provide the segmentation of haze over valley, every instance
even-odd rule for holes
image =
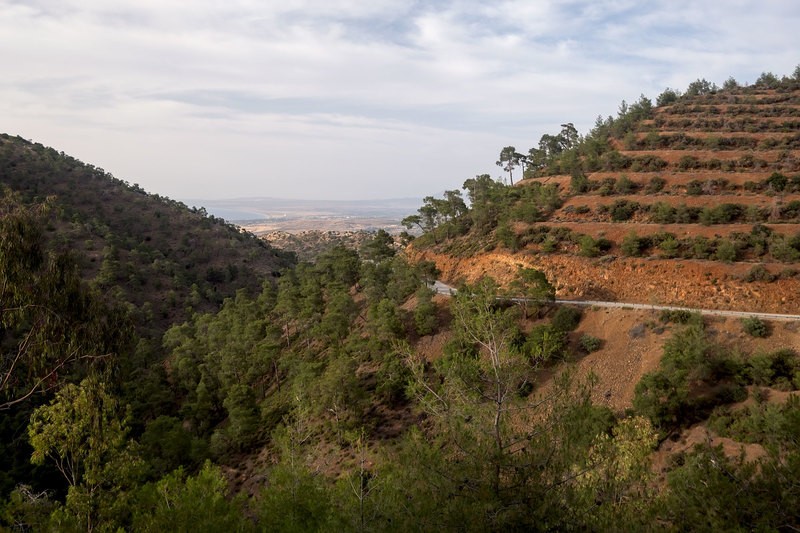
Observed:
[[[331,201],[319,200],[293,200],[273,198],[242,198],[226,200],[186,200],[186,204],[204,206],[209,213],[232,222],[256,234],[273,231],[297,232],[314,230],[323,231],[373,231],[384,229],[393,233],[398,233],[404,229],[400,222],[403,218],[417,209],[421,203],[421,198],[411,198],[376,200]]]

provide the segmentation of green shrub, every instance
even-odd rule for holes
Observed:
[[[681,157],[678,163],[678,168],[681,170],[687,170],[700,168],[701,164],[698,158],[694,156],[686,155]]]
[[[767,337],[769,334],[769,327],[765,322],[757,317],[749,317],[742,319],[742,323],[743,331],[752,337],[763,338]]]
[[[551,325],[538,325],[532,329],[525,344],[525,351],[534,363],[543,362],[547,362],[555,358],[563,355],[563,351],[566,345],[566,333],[557,329]]]
[[[636,184],[630,180],[627,176],[622,175],[615,185],[615,191],[619,194],[630,194],[636,190]]]
[[[662,310],[659,315],[659,320],[664,323],[688,324],[695,315],[700,316],[688,310]]]
[[[555,237],[548,235],[541,243],[541,251],[546,253],[550,253],[554,252],[558,249],[559,241]]]
[[[575,194],[580,194],[585,193],[589,191],[590,185],[589,181],[585,174],[581,173],[576,173],[571,176],[570,185],[571,191]]]
[[[644,375],[636,387],[633,405],[637,412],[650,418],[654,425],[662,431],[670,431],[677,427],[689,425],[706,417],[717,405],[739,401],[747,395],[740,381],[743,366],[739,361],[728,356],[726,351],[719,350],[709,341],[701,324],[691,324],[679,330],[664,344],[664,355],[657,370]]]
[[[602,196],[609,196],[615,193],[615,189],[616,179],[612,178],[605,178],[601,183],[598,189],[599,194]]]
[[[764,181],[764,185],[770,188],[774,191],[778,192],[782,192],[786,187],[788,181],[787,177],[780,173],[776,172],[769,177]]]
[[[417,306],[414,311],[414,322],[417,334],[421,336],[429,335],[437,329],[438,323],[436,305],[432,302],[433,291],[426,287],[422,287],[416,291],[417,299]]]
[[[800,214],[800,201],[796,200],[792,200],[785,205],[780,209],[780,214],[782,218],[787,219],[792,219],[797,218]]]
[[[626,256],[633,257],[637,257],[641,255],[644,248],[644,241],[638,237],[634,231],[631,231],[623,240],[620,247],[622,251]]]
[[[668,237],[662,241],[659,245],[659,247],[662,251],[662,255],[666,258],[674,258],[678,256],[680,249],[680,244],[678,240],[673,237]]]
[[[722,239],[717,243],[717,248],[715,253],[715,257],[718,261],[722,261],[727,263],[734,262],[737,257],[737,251],[733,242],[728,239]]]
[[[551,324],[556,330],[564,332],[572,331],[577,328],[582,318],[582,313],[581,309],[575,307],[559,306],[551,320]]]
[[[588,353],[591,353],[599,350],[602,346],[602,340],[596,337],[586,334],[581,336],[579,342],[580,346]]]
[[[667,181],[659,176],[656,176],[651,179],[646,187],[645,186],[644,192],[648,194],[654,194],[662,191]]]
[[[703,195],[703,187],[701,182],[697,180],[693,180],[686,184],[686,193],[689,195],[694,196]]]
[[[595,257],[600,255],[600,250],[596,240],[588,235],[584,235],[579,238],[579,242],[578,243],[580,248],[579,255],[586,257]]]
[[[519,243],[516,235],[513,230],[507,222],[503,222],[497,227],[496,236],[499,242],[512,251],[517,251],[519,248]]]
[[[789,384],[789,389],[797,389],[800,383],[791,384],[792,380],[797,380],[800,367],[800,361],[794,351],[790,349],[782,349],[774,352],[752,356],[748,361],[747,370],[748,382],[756,385],[765,386],[774,386],[782,382]]]
[[[624,221],[629,220],[638,209],[640,205],[636,202],[632,202],[627,200],[617,200],[612,205],[610,209],[611,217],[612,221]]]
[[[675,220],[675,208],[664,202],[656,202],[649,207],[652,221],[656,223],[665,224],[672,224]]]
[[[776,276],[772,274],[766,269],[764,265],[759,264],[752,267],[749,272],[745,275],[744,280],[748,282],[753,282],[760,281],[771,282],[775,280]]]

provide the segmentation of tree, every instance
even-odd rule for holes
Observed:
[[[423,232],[427,231],[426,230],[422,223],[422,219],[421,215],[410,215],[405,217],[401,220],[401,224],[405,227],[410,230],[415,226],[416,226]]]
[[[562,161],[565,168],[558,164],[560,157],[566,152],[574,156],[573,149],[577,148],[580,142],[580,137],[573,123],[566,123],[561,125],[561,130],[557,135],[547,134],[542,135],[537,148],[531,148],[526,161],[529,167],[537,170],[541,170],[547,168],[549,172],[563,171],[570,172],[579,170],[580,165],[576,158],[570,162]]]
[[[445,367],[444,388],[438,391],[425,380],[419,360],[411,360],[409,365],[417,378],[414,387],[424,404],[432,408],[434,413],[447,414],[447,421],[457,426],[474,416],[481,420],[471,427],[477,432],[471,436],[479,443],[491,442],[489,483],[494,497],[499,496],[505,468],[505,459],[511,437],[509,424],[517,389],[529,370],[527,362],[514,344],[518,331],[515,323],[514,308],[504,308],[497,303],[498,285],[488,276],[471,286],[463,286],[451,301],[456,335],[479,348],[480,354],[477,359],[458,355]]]
[[[688,96],[693,96],[709,94],[717,91],[718,87],[714,84],[704,79],[697,79],[689,84],[685,94]]]
[[[206,462],[202,469],[194,476],[185,477],[184,469],[179,469],[154,484],[146,485],[140,492],[133,521],[133,530],[147,532],[178,531],[182,532],[201,531],[247,531],[256,529],[246,519],[241,498],[227,499],[227,482],[219,467]]]
[[[358,307],[348,292],[342,287],[337,287],[329,292],[322,317],[318,324],[313,329],[313,333],[320,334],[330,342],[338,343],[342,343],[349,333],[352,326],[352,322],[358,311]]]
[[[248,451],[259,438],[260,414],[252,388],[243,384],[236,384],[230,388],[223,404],[228,414],[227,425],[215,431],[211,440],[211,450],[214,454],[223,456],[231,452]]]
[[[89,532],[104,522],[112,523],[123,513],[126,503],[124,490],[131,486],[138,476],[142,464],[128,435],[127,418],[120,418],[120,406],[99,377],[85,378],[79,385],[68,384],[60,390],[50,404],[37,408],[32,415],[28,431],[33,452],[31,461],[39,465],[48,460],[53,462],[69,484],[65,508],[55,511],[54,519],[61,522],[72,523]]]
[[[780,85],[780,81],[774,73],[770,72],[762,72],[756,81],[754,85],[758,87],[769,88],[775,88]]]
[[[484,174],[465,181],[462,188],[466,190],[471,206],[470,212],[472,227],[482,234],[487,234],[496,226],[507,196],[506,192],[507,187],[501,183],[492,179],[490,175]]]
[[[438,324],[436,305],[432,302],[434,291],[426,287],[421,287],[416,291],[417,305],[414,312],[414,320],[417,334],[421,336],[432,334],[436,329]]]
[[[385,229],[379,229],[372,238],[364,242],[360,250],[361,257],[366,260],[378,262],[393,257],[396,252],[394,245],[394,239]]]
[[[670,88],[667,88],[657,97],[656,104],[659,108],[660,107],[672,104],[678,101],[681,96],[680,92]]]
[[[500,166],[505,171],[509,173],[510,182],[513,186],[513,171],[518,165],[519,167],[524,156],[516,151],[515,146],[507,146],[501,150],[498,161],[496,161],[497,166]]]
[[[355,470],[339,482],[339,497],[340,505],[343,510],[343,516],[349,524],[348,529],[352,531],[372,531],[374,522],[380,508],[378,504],[383,482],[378,473],[369,468],[368,463],[369,442],[363,426],[361,429],[348,435],[349,446],[355,456],[357,462]]]
[[[729,77],[723,84],[723,86],[722,86],[724,90],[734,90],[739,88],[740,86],[736,79],[733,77]]]
[[[322,285],[329,285],[334,283],[348,288],[355,284],[358,280],[359,266],[360,262],[357,252],[340,245],[339,245],[322,254],[318,257],[313,269],[319,280]]]
[[[68,254],[49,251],[42,232],[49,208],[47,204],[30,207],[23,206],[19,196],[8,194],[0,198],[0,308],[0,409],[8,408],[32,396],[58,387],[76,366],[81,365],[85,368],[111,359],[112,355],[128,347],[132,334],[127,314],[121,309],[107,305],[82,282],[76,261]]]
[[[545,274],[538,270],[530,268],[519,267],[516,276],[509,286],[508,296],[515,299],[523,308],[525,318],[528,318],[529,307],[537,309],[544,304],[555,300],[555,288],[548,280]]]
[[[401,336],[404,331],[403,325],[398,307],[394,302],[386,297],[370,307],[367,314],[368,326],[371,333],[371,339],[373,339],[382,345],[388,345],[393,340]]]

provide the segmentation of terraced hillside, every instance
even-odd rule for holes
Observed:
[[[559,284],[559,297],[604,299],[713,308],[794,313],[800,311],[800,283],[797,268],[800,257],[800,85],[791,79],[773,87],[737,87],[726,90],[707,89],[667,100],[671,102],[655,107],[644,97],[631,107],[623,106],[619,117],[602,122],[584,139],[548,150],[546,141],[565,137],[544,136],[539,149],[531,149],[526,176],[503,200],[492,238],[475,238],[482,233],[474,216],[465,236],[432,246],[416,246],[429,258],[435,258],[447,277],[472,279],[489,272],[498,279],[510,279],[519,264],[540,268]]]

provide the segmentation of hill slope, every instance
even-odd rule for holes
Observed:
[[[104,292],[121,291],[121,299],[133,304],[138,322],[157,336],[170,324],[184,320],[193,311],[207,311],[217,308],[224,298],[232,295],[239,289],[259,290],[263,275],[271,275],[291,264],[291,256],[277,251],[258,238],[199,210],[161,196],[149,194],[136,185],[130,185],[91,165],[85,164],[61,152],[8,135],[1,135],[0,140],[0,185],[19,194],[14,201],[28,205],[44,202],[48,197],[51,206],[48,230],[50,245],[59,250],[69,250],[79,261],[83,276]]]
[[[644,98],[630,106],[623,106],[618,117],[600,121],[588,136],[576,140],[567,127],[558,136],[545,136],[527,158],[526,179],[511,188],[488,183],[486,175],[464,183],[473,205],[454,216],[443,215],[447,200],[429,202],[424,208],[439,208],[437,223],[428,226],[429,234],[414,246],[436,262],[450,280],[475,279],[488,272],[500,280],[509,280],[520,264],[544,270],[558,285],[558,297],[574,299],[600,299],[711,308],[792,313],[800,311],[800,284],[795,266],[800,259],[800,118],[800,82],[789,79],[770,87],[760,85],[719,90],[706,86],[681,96],[668,92],[659,97],[659,107]]]

